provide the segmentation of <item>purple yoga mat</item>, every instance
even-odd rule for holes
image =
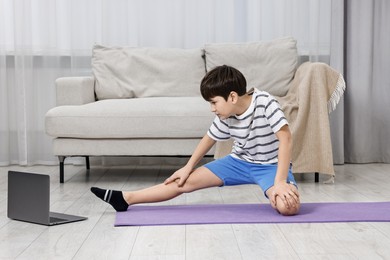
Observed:
[[[268,204],[227,204],[205,205],[187,205],[165,206],[132,206],[125,212],[117,212],[116,217],[115,226],[139,226],[162,225],[212,224],[268,223],[313,223],[336,222],[390,222],[390,202],[362,202],[346,203],[301,203],[300,214],[293,216],[281,216]]]

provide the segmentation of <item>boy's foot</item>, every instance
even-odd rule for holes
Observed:
[[[115,210],[119,212],[122,211],[127,211],[129,205],[128,204],[124,199],[121,191],[100,189],[100,188],[95,187],[91,187],[91,192],[104,201],[108,203],[113,206]]]

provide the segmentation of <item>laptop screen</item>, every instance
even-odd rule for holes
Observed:
[[[47,175],[32,173],[13,171],[8,171],[8,206],[7,204],[8,212],[8,217],[12,219],[21,220],[29,222],[45,224],[49,223],[50,185],[50,177]]]

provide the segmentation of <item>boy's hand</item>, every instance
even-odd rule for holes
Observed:
[[[168,178],[164,181],[165,186],[166,185],[173,182],[177,182],[179,187],[183,186],[185,182],[191,173],[192,172],[192,168],[185,166],[178,170],[174,173]]]
[[[276,206],[276,199],[277,195],[282,200],[286,207],[287,208],[295,207],[299,202],[299,195],[296,190],[297,189],[292,189],[291,184],[289,184],[285,182],[281,182],[274,185],[274,188],[270,198],[272,205]]]

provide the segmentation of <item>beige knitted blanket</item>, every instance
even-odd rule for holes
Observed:
[[[299,66],[293,79],[290,84],[288,93],[283,97],[276,97],[289,122],[293,138],[292,162],[294,173],[312,173],[317,172],[331,175],[330,181],[333,181],[334,174],[333,159],[331,143],[329,119],[329,113],[334,110],[345,90],[345,83],[341,74],[326,64],[306,62]],[[223,157],[231,152],[232,145],[232,141],[218,142],[216,146],[215,158]]]

